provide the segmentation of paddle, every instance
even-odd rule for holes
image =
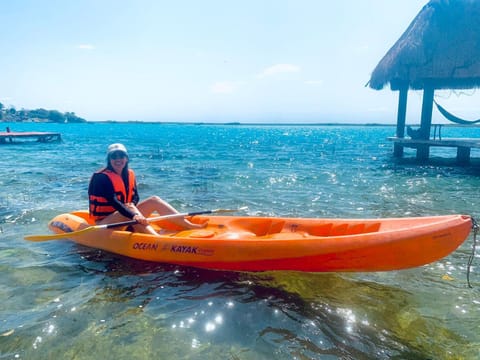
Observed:
[[[28,235],[24,237],[25,240],[37,242],[58,239],[63,239],[84,234],[95,230],[108,229],[123,226],[132,225],[138,222],[135,220],[130,220],[126,221],[114,223],[90,226],[86,228],[76,231],[64,233],[47,235]],[[148,218],[148,221],[166,220],[179,217],[183,217],[207,214],[221,213],[236,212],[247,209],[245,207],[237,209],[218,209],[201,211],[185,213],[178,213],[159,216],[153,217]]]

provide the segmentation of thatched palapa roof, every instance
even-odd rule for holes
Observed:
[[[389,82],[392,90],[397,90],[406,86],[412,89],[423,89],[428,86],[438,89],[464,89],[480,87],[480,0],[432,0],[424,6],[400,38],[386,54],[373,71],[368,85],[373,89],[380,90]]]

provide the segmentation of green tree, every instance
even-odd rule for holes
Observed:
[[[35,118],[44,119],[48,119],[49,115],[49,111],[42,108],[38,108],[40,109],[37,109],[29,111],[29,116]]]
[[[65,115],[66,121],[70,123],[79,123],[86,122],[86,120],[80,117],[76,116],[74,112],[66,112]]]
[[[20,121],[22,121],[28,118],[28,110],[26,110],[22,108],[21,110],[17,111],[17,116]]]
[[[65,122],[66,117],[65,116],[64,114],[56,110],[50,110],[48,113],[48,119],[54,122],[61,123]]]

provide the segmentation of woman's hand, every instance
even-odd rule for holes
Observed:
[[[142,225],[149,225],[147,218],[145,218],[142,214],[138,213],[132,218],[132,219],[136,221],[138,223]]]

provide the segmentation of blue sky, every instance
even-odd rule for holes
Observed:
[[[0,46],[3,50],[0,59],[0,100],[4,105],[27,109],[42,108],[73,112],[89,120],[199,121],[212,122],[340,122],[359,123],[370,122],[395,123],[398,93],[389,90],[375,91],[365,87],[373,69],[425,4],[428,0],[338,0],[334,1],[312,0],[200,0],[196,1],[130,0],[17,0],[2,2],[0,17]],[[478,108],[472,101],[475,96],[446,96],[460,99],[457,104],[449,104],[448,110],[464,110],[459,115],[474,115]],[[411,122],[417,122],[421,99],[421,92],[410,92],[408,114]],[[451,98],[441,102],[447,105]]]

